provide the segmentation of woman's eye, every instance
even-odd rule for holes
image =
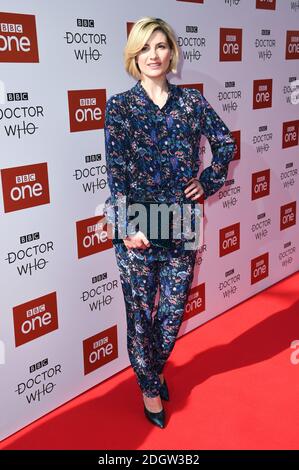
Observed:
[[[161,44],[157,47],[164,49],[165,49],[165,45]],[[149,46],[144,46],[141,50],[141,51],[145,51],[148,47]]]

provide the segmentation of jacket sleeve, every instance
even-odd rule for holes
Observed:
[[[108,223],[112,224],[114,228],[118,228],[120,221],[122,221],[124,229],[128,229],[127,217],[124,218],[123,214],[127,207],[128,186],[127,171],[128,154],[130,149],[128,135],[125,125],[124,108],[124,104],[119,97],[112,95],[106,103],[104,132],[105,140],[105,148],[107,175],[107,180],[110,191],[110,196],[105,200],[104,207],[104,214]],[[121,232],[125,238],[126,233]],[[136,232],[127,233],[128,235]]]
[[[211,165],[205,168],[201,173],[198,179],[204,190],[204,200],[218,191],[225,183],[227,176],[229,163],[233,159],[236,148],[237,147],[236,142],[226,125],[204,96],[200,92],[200,119],[201,131],[207,138],[210,144],[212,155]]]

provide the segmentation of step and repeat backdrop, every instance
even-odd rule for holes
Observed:
[[[299,231],[296,218],[299,189],[298,173],[299,71],[299,4],[298,0],[122,0],[41,0],[1,0],[0,31],[1,242],[0,247],[1,310],[0,323],[1,422],[0,435],[2,439],[128,366],[125,308],[113,246],[107,235],[102,205],[109,194],[104,147],[104,122],[106,100],[113,94],[127,90],[137,83],[124,71],[123,52],[130,27],[142,16],[153,16],[165,19],[174,28],[181,55],[178,73],[167,75],[171,83],[199,88],[230,129],[237,140],[238,148],[230,167],[227,181],[220,191],[204,202],[204,243],[199,251],[180,336],[204,323],[298,270],[299,264]],[[200,172],[211,163],[211,149],[208,140],[202,135],[199,157]],[[102,399],[98,399],[96,419],[100,419]]]

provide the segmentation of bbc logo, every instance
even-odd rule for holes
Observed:
[[[32,365],[29,367],[29,371],[30,373],[34,372],[39,369],[46,366],[47,364],[48,366],[48,360],[47,358],[43,360],[38,362],[37,363]]]
[[[26,235],[22,235],[20,238],[20,242],[21,244],[29,242],[40,239],[40,235],[39,232],[37,232],[30,234]]]
[[[31,182],[36,180],[36,176],[35,173],[31,173],[33,174],[17,175],[15,179],[17,185],[18,184],[24,183],[28,182]]]
[[[87,155],[85,158],[85,162],[88,163],[99,161],[103,160],[102,159],[102,158],[101,154],[95,154],[91,155]]]
[[[84,98],[80,99],[80,105],[81,107],[86,106],[95,106],[96,104],[96,98]]]
[[[82,19],[78,18],[77,21],[77,26],[80,27],[94,27],[94,20],[88,19]]]
[[[8,93],[7,96],[7,101],[24,101],[29,99],[28,94],[27,92],[19,92],[15,93]]]
[[[0,31],[6,33],[23,33],[23,28],[22,24],[15,24],[1,23],[0,26]]]
[[[92,279],[92,283],[96,283],[103,280],[103,279],[107,279],[107,272],[104,273],[96,276],[93,276]]]

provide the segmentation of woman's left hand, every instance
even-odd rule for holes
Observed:
[[[195,178],[192,178],[188,181],[186,189],[185,188],[184,192],[186,196],[191,198],[191,200],[195,200],[201,197],[204,192],[203,188],[199,181]]]

